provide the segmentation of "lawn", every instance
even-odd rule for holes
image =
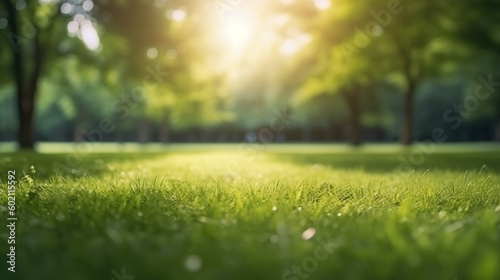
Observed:
[[[0,153],[0,213],[7,218],[7,170],[16,170],[16,273],[7,272],[7,233],[5,225],[1,226],[2,270],[0,279],[73,280],[240,279],[290,279],[449,279],[500,280],[500,145],[489,144],[469,145],[446,145],[435,147],[404,149],[395,145],[371,145],[356,149],[340,145],[176,145],[117,153],[97,149],[90,153],[70,154],[46,153]]]

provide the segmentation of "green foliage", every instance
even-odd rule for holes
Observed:
[[[53,65],[51,78],[44,81],[41,86],[41,95],[38,101],[38,106],[42,128],[48,131],[55,130],[58,126],[66,121],[70,121],[81,128],[88,126],[89,122],[111,117],[111,106],[112,96],[105,88],[101,86],[102,82],[100,74],[97,69],[81,63],[74,57],[68,57],[58,65]],[[57,110],[59,118],[54,118],[53,110]],[[54,120],[57,124],[51,125]]]
[[[391,135],[399,132],[394,126],[402,111],[394,105],[394,100],[403,100],[392,93],[406,93],[411,86],[418,87],[437,80],[454,79],[498,72],[499,30],[495,12],[499,4],[491,0],[455,1],[403,1],[389,0],[331,1],[331,7],[323,10],[317,8],[314,1],[226,1],[227,13],[219,14],[211,1],[179,0],[93,1],[93,10],[83,10],[82,1],[67,0],[63,1],[29,1],[25,8],[15,9],[21,23],[20,35],[27,38],[21,49],[25,56],[22,63],[26,73],[24,84],[28,84],[35,61],[33,57],[37,38],[43,52],[42,80],[40,86],[38,115],[47,121],[40,122],[42,134],[49,134],[58,126],[72,123],[81,109],[97,119],[119,115],[110,108],[109,103],[121,100],[139,86],[145,90],[146,98],[130,109],[130,120],[121,120],[120,126],[132,129],[138,119],[173,129],[211,129],[230,126],[252,131],[269,124],[273,109],[288,106],[297,114],[297,122],[291,126],[312,126],[327,127],[332,123],[346,122],[348,113],[360,103],[362,124],[370,127],[383,126]],[[12,71],[12,54],[5,43],[0,49],[0,66],[6,74],[0,77],[0,87],[10,87]],[[81,31],[82,19],[98,32],[100,45],[90,49]],[[440,97],[437,89],[425,89],[427,95],[438,103],[455,101],[465,96],[459,93],[473,86],[465,84],[446,100]],[[492,120],[500,111],[500,98],[496,95],[478,114]],[[246,39],[237,50],[226,32],[239,23],[249,25],[232,35]],[[0,20],[7,18],[6,5],[0,4]],[[79,32],[68,32],[69,22],[80,27]],[[10,23],[0,33],[3,38],[8,38]],[[60,7],[71,3],[71,11],[62,13]],[[295,50],[293,43],[299,37],[303,44]],[[2,114],[14,118],[12,110],[6,110]],[[62,71],[67,76],[61,86]],[[430,111],[437,114],[437,107]]]

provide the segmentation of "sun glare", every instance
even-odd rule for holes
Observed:
[[[315,5],[318,9],[322,10],[326,10],[326,9],[330,8],[331,4],[330,0],[314,0]]]
[[[177,9],[172,12],[172,19],[175,21],[181,21],[185,19],[187,15],[186,11],[185,11],[181,9]]]
[[[243,51],[248,43],[250,38],[255,30],[255,27],[253,22],[250,18],[245,16],[246,17],[236,17],[230,18],[224,21],[224,25],[225,37],[231,50],[237,52]]]
[[[96,30],[91,22],[87,20],[83,21],[80,27],[81,34],[81,38],[88,49],[92,50],[96,50],[99,48],[100,44],[100,40]]]
[[[307,44],[312,40],[312,36],[308,33],[304,33],[297,36],[293,38],[289,38],[284,41],[281,46],[280,50],[282,54],[287,55],[291,55],[295,53],[300,49]]]
[[[269,17],[264,17],[252,8],[249,8],[244,10],[234,11],[226,15],[223,21],[218,21],[217,25],[219,29],[220,42],[223,46],[224,56],[230,61],[238,61],[242,57],[250,57],[255,58],[252,63],[261,63],[260,58],[268,54],[277,52],[283,55],[288,56],[295,54],[312,40],[311,35],[300,30],[291,30],[287,24],[293,20],[290,15],[283,13]],[[320,3],[324,8],[330,1]]]

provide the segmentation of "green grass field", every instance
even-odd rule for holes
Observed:
[[[106,148],[97,149],[90,153],[72,155],[52,153],[38,154],[25,152],[0,154],[0,213],[7,218],[7,170],[15,170],[17,179],[16,198],[16,273],[7,272],[8,234],[5,225],[0,226],[2,273],[0,279],[69,280],[243,279],[399,279],[500,280],[500,146],[492,144],[440,146],[427,154],[393,145],[366,146],[356,150],[340,145],[262,145],[256,153],[252,145],[174,145],[167,148],[133,149],[120,153],[105,153]],[[402,158],[419,164],[400,165]]]

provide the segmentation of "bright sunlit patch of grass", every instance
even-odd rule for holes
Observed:
[[[190,146],[153,153],[94,153],[83,156],[80,168],[86,172],[73,174],[60,171],[57,176],[50,167],[53,161],[63,162],[66,154],[3,154],[0,158],[1,170],[16,169],[18,173],[17,203],[18,207],[17,251],[19,270],[16,275],[21,279],[112,279],[111,270],[124,268],[138,279],[281,279],[284,273],[296,266],[313,279],[425,279],[498,279],[500,208],[500,178],[497,148],[473,153],[450,151],[439,152],[431,156],[413,172],[398,172],[398,156],[409,152],[389,147],[378,152],[370,152],[321,146],[267,146],[266,151],[254,154],[234,146]],[[303,269],[304,260],[314,258],[316,249],[326,242],[334,250],[310,272]],[[5,175],[1,175],[0,212],[6,213]],[[290,274],[284,279],[293,279],[298,275]]]

